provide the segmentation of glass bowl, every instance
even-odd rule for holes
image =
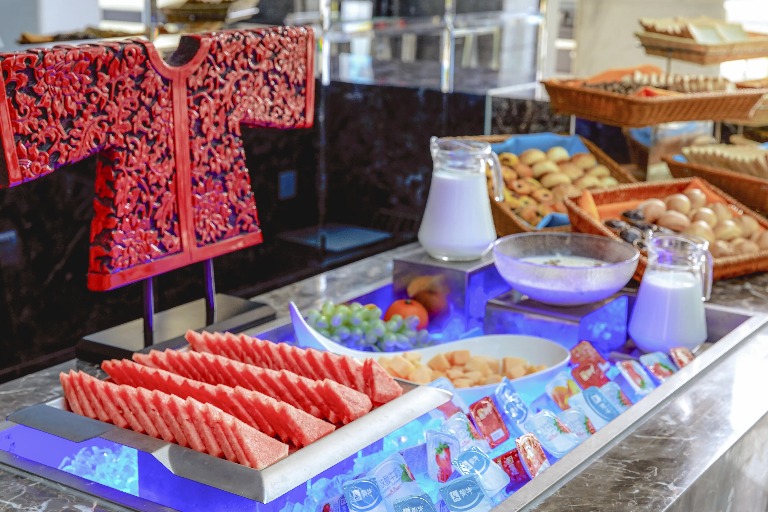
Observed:
[[[495,265],[502,277],[517,291],[542,303],[559,306],[572,306],[588,304],[608,298],[626,285],[635,272],[640,256],[638,250],[626,243],[600,236],[577,233],[551,232],[531,232],[506,236],[498,239],[493,247]]]

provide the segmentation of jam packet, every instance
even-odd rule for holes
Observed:
[[[491,449],[488,442],[480,435],[475,427],[466,415],[462,413],[457,413],[444,422],[440,429],[453,435],[460,441],[460,448],[462,451],[467,449],[471,446],[477,447],[485,452],[489,452]]]
[[[577,366],[584,364],[595,364],[601,367],[604,372],[609,365],[609,364],[595,348],[590,342],[584,340],[579,343],[570,350],[571,358],[571,363]]]
[[[640,363],[634,360],[624,360],[616,363],[616,366],[620,373],[619,377],[617,377],[616,381],[634,402],[650,393],[655,387],[649,375],[645,371]]]
[[[598,430],[602,428],[619,415],[619,411],[612,405],[599,388],[594,387],[590,387],[578,394],[571,397],[571,406],[581,411],[589,418],[596,429]]]
[[[453,473],[454,469],[453,463],[460,452],[460,442],[454,435],[436,430],[427,430],[425,434],[426,438],[427,456],[427,472],[430,478],[439,482],[443,483],[447,481]]]
[[[565,410],[570,407],[569,402],[570,397],[580,392],[581,389],[567,370],[563,370],[554,377],[545,387],[546,394],[554,401],[561,410]]]
[[[493,461],[501,467],[510,478],[510,481],[514,483],[524,483],[530,480],[530,478],[524,468],[517,448],[515,448],[493,459]]]
[[[524,427],[525,423],[529,416],[530,412],[528,407],[517,392],[512,383],[508,378],[504,377],[499,385],[495,389],[493,398],[498,408],[502,415],[506,420],[505,422],[512,436],[517,437],[525,433]]]
[[[342,485],[348,508],[352,512],[389,512],[385,503],[380,489],[375,479],[371,478],[361,478],[347,482]]]
[[[490,397],[485,397],[470,405],[470,414],[479,432],[488,442],[491,448],[498,446],[511,437],[509,432],[500,414],[493,401]]]
[[[619,413],[626,411],[632,405],[632,401],[627,396],[621,389],[619,385],[612,381],[610,381],[599,388],[603,394]]]
[[[484,453],[475,447],[472,447],[458,455],[454,465],[462,475],[475,475],[479,484],[486,492],[488,496],[494,496],[508,485],[510,481],[509,475],[494,462]]]
[[[390,508],[396,500],[413,495],[420,495],[424,492],[415,480],[414,476],[400,453],[395,452],[384,460],[370,472],[369,476],[374,478],[382,496]],[[348,504],[351,510],[351,505],[348,494],[345,492]]]
[[[428,495],[422,494],[423,495],[410,496],[406,498],[399,500],[394,503],[394,512],[436,512],[434,505]]]
[[[347,504],[345,496],[342,494],[320,503],[317,508],[315,512],[349,512],[349,508]]]
[[[560,420],[555,414],[550,411],[540,411],[529,419],[526,425],[528,431],[534,434],[546,451],[558,458],[563,456],[578,445],[580,442],[577,436],[571,432],[569,428],[564,424]]]
[[[678,368],[681,369],[691,362],[695,357],[691,350],[685,347],[678,347],[670,350],[670,356]]]
[[[516,439],[516,445],[521,461],[526,472],[531,479],[535,478],[539,474],[549,468],[550,464],[539,441],[534,434],[528,433]]]
[[[458,412],[468,413],[469,411],[467,404],[456,390],[452,382],[447,377],[441,377],[428,384],[431,387],[448,391],[453,395],[450,401],[436,408],[444,414],[445,418],[449,418],[454,414]]]
[[[566,411],[562,411],[557,415],[561,422],[567,426],[569,430],[579,438],[580,442],[583,442],[597,431],[589,418],[581,411],[572,407]]]
[[[578,385],[583,389],[590,387],[599,387],[610,381],[598,364],[590,362],[591,363],[582,363],[571,370],[571,374]]]
[[[662,383],[677,372],[677,367],[665,353],[661,352],[651,352],[640,356],[640,361],[647,371],[651,374],[658,384]]]
[[[441,497],[450,512],[487,512],[492,510],[493,504],[474,476],[470,475],[459,478],[452,481],[443,486],[439,491]]]

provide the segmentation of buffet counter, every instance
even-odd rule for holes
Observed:
[[[623,510],[665,511],[690,510],[765,510],[768,495],[768,395],[758,392],[768,386],[768,330],[762,313],[768,313],[768,273],[716,282],[710,303],[719,311],[754,315],[705,353],[721,353],[718,357],[703,358],[694,376],[677,389],[667,387],[654,401],[639,405],[604,430],[604,436],[590,438],[552,467],[499,505],[495,510],[508,511],[525,509],[538,511]],[[289,300],[302,308],[313,307],[325,299],[343,301],[358,297],[392,280],[393,259],[419,255],[423,249],[413,243],[319,275],[253,298],[271,305],[278,313],[277,323],[286,321]],[[0,509],[79,510],[125,510],[117,506],[3,465],[0,471]],[[0,408],[5,416],[24,406],[48,401],[61,395],[58,373],[77,367],[88,369],[87,363],[69,361],[0,386]]]

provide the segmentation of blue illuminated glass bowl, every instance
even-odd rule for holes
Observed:
[[[636,248],[627,243],[600,236],[578,233],[552,232],[530,232],[506,236],[498,239],[493,246],[494,262],[500,274],[514,289],[530,298],[546,304],[558,306],[573,306],[589,304],[606,299],[624,287],[632,277],[636,269],[640,255]]]

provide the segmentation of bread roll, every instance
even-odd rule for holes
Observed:
[[[570,157],[570,156],[567,150],[561,146],[554,146],[547,151],[546,155],[548,159],[556,163],[567,161]]]
[[[546,154],[542,151],[538,149],[533,148],[523,151],[519,156],[520,162],[527,165],[531,166],[541,161],[546,160]]]

